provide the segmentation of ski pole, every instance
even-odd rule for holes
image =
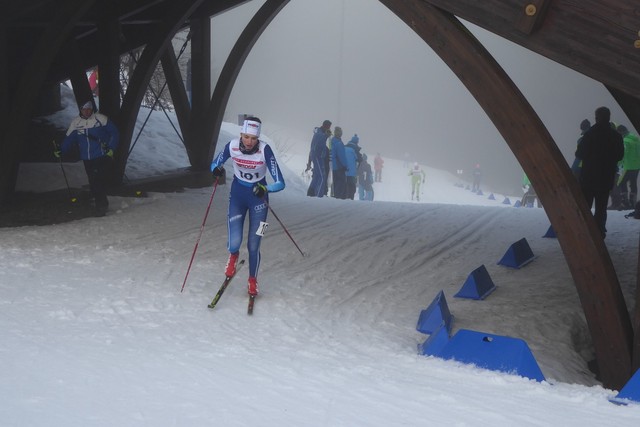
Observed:
[[[268,208],[282,227],[285,232],[289,238],[304,258],[307,255],[302,251],[289,232],[277,215],[266,199],[265,200],[265,204],[266,203]]]
[[[181,292],[182,293],[185,287],[186,281],[187,283],[187,278],[191,268],[198,246],[201,239],[202,235],[205,225],[212,203],[218,184],[219,177],[216,178],[210,200],[207,207],[196,243],[191,257],[185,277],[182,285]]]
[[[61,157],[58,157],[60,167],[66,184],[66,187],[68,191],[69,199],[70,197],[71,202],[75,202],[76,198],[72,196],[71,191],[65,171],[63,166]],[[55,151],[58,151],[58,146],[55,141],[56,140],[52,140],[52,143]]]

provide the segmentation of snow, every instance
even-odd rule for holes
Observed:
[[[260,292],[253,316],[246,316],[246,267],[240,271],[214,310],[205,307],[219,288],[226,259],[226,209],[229,185],[218,186],[184,291],[180,291],[213,188],[189,189],[179,193],[152,193],[146,198],[112,197],[109,215],[48,226],[0,228],[0,329],[3,335],[0,350],[0,417],[3,426],[412,426],[435,425],[478,426],[638,426],[640,405],[619,406],[609,402],[618,392],[601,387],[586,365],[592,358],[589,335],[573,282],[557,240],[542,237],[550,225],[543,209],[503,205],[504,194],[489,200],[490,188],[480,196],[457,186],[460,178],[425,166],[427,179],[421,203],[409,201],[410,181],[400,160],[386,159],[382,183],[375,183],[376,202],[307,198],[304,168],[308,140],[285,148],[272,141],[287,181],[287,189],[271,196],[271,206],[307,256],[302,257],[273,215],[262,245]],[[454,317],[453,332],[462,329],[525,339],[547,380],[543,382],[418,354],[417,348],[428,336],[416,331],[417,318],[442,289]],[[131,157],[127,175],[133,181],[146,171],[169,171],[187,166],[181,143],[161,116],[155,112]],[[634,298],[639,221],[624,218],[624,212],[609,212],[607,244],[629,304]],[[453,298],[471,271],[484,264],[498,289],[483,301]],[[58,165],[23,165],[19,181],[22,190],[46,177],[50,187],[65,188]],[[537,258],[519,271],[496,265],[510,244],[525,237]],[[86,180],[79,164],[64,164],[78,187]],[[219,146],[238,133],[238,125],[224,123]]]

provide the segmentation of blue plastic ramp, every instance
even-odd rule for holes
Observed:
[[[526,342],[521,339],[495,335],[469,330],[461,329],[437,352],[432,355],[445,359],[452,359],[463,363],[472,364],[482,368],[513,374],[543,382],[545,378]]]
[[[525,237],[522,239],[512,244],[508,249],[498,264],[501,265],[518,269],[529,263],[534,259],[534,255]]]
[[[491,278],[485,266],[483,265],[471,272],[460,290],[453,297],[466,298],[478,300],[484,299],[492,292],[496,289],[496,287]]]
[[[450,333],[451,329],[451,325],[453,318],[448,307],[445,296],[442,290],[438,294],[426,309],[421,311],[416,328],[420,333],[431,334],[440,327],[444,325],[448,332]]]
[[[633,402],[636,403],[640,403],[640,369],[638,369],[632,377],[616,396],[615,398],[611,399],[612,402],[621,404],[625,404]]]

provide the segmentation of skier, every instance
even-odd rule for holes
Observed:
[[[243,233],[243,226],[247,212],[249,212],[249,228],[247,242],[247,247],[249,255],[249,268],[248,291],[249,295],[254,296],[258,294],[257,276],[260,262],[260,252],[261,234],[258,234],[262,224],[266,221],[268,210],[268,193],[280,191],[285,188],[285,183],[273,151],[269,145],[259,139],[261,127],[261,120],[256,117],[248,117],[244,121],[239,138],[231,140],[218,155],[211,164],[211,170],[215,179],[221,176],[225,173],[223,165],[230,157],[233,161],[234,177],[230,191],[228,213],[228,249],[230,254],[224,274],[229,277],[235,275]],[[267,185],[266,179],[267,171],[272,178],[274,182]]]
[[[415,162],[413,167],[408,174],[411,178],[412,189],[411,194],[411,200],[413,200],[415,195],[418,202],[420,199],[420,183],[425,183],[425,173],[419,166],[418,162]]]

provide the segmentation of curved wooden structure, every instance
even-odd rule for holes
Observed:
[[[628,0],[528,0],[379,0],[414,30],[448,65],[484,109],[532,181],[555,230],[574,279],[592,337],[603,385],[619,390],[640,365],[640,310],[636,309],[634,330],[609,254],[566,163],[543,124],[510,78],[456,17],[461,18],[603,83],[620,105],[636,129],[640,129],[640,6]],[[122,143],[116,154],[118,167],[113,182],[122,180],[137,114],[145,88],[156,65],[161,61],[175,106],[187,153],[193,169],[206,171],[213,156],[225,106],[238,73],[256,40],[289,0],[267,0],[246,27],[233,48],[211,97],[210,82],[210,17],[245,2],[238,0],[65,0],[37,0],[0,6],[0,51],[6,60],[0,63],[0,202],[6,203],[11,197],[31,117],[35,114],[41,90],[71,78],[78,102],[90,96],[85,70],[98,64],[101,74],[101,110],[113,118],[121,129]],[[185,27],[191,28],[194,97],[190,106],[170,42],[176,32]],[[122,98],[118,74],[120,55],[140,46],[146,46]]]

